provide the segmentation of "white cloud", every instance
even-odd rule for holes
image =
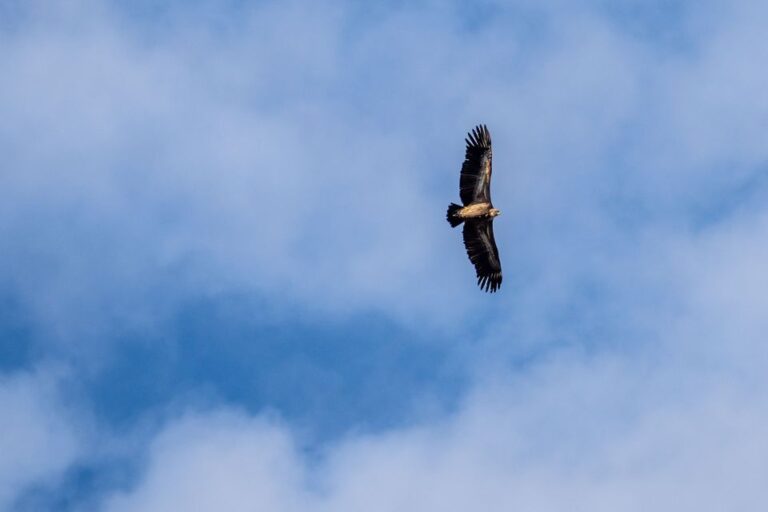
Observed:
[[[115,496],[105,508],[116,512],[134,510],[157,511],[173,509],[196,510],[298,510],[296,490],[302,485],[301,465],[295,450],[286,434],[266,421],[248,418],[228,411],[204,416],[189,416],[172,425],[153,442],[146,480],[140,492]]]
[[[31,485],[45,482],[59,475],[72,464],[80,452],[81,447],[69,415],[56,390],[59,380],[57,373],[49,368],[31,373],[21,373],[0,378],[0,455],[0,509],[7,510],[13,499]]]
[[[718,205],[724,193],[762,173],[768,157],[764,67],[760,3],[742,2],[690,11],[682,48],[670,50],[630,33],[604,13],[551,2],[539,10],[543,35],[528,39],[492,20],[473,32],[429,7],[404,8],[358,28],[344,4],[306,14],[299,3],[256,8],[217,32],[201,18],[175,20],[169,33],[158,34],[102,10],[81,30],[44,28],[3,38],[0,91],[0,143],[14,172],[1,176],[0,235],[14,241],[1,275],[23,292],[50,335],[78,339],[78,329],[114,329],[116,323],[148,325],[178,296],[243,289],[332,314],[375,309],[400,320],[454,328],[477,313],[488,319],[487,330],[467,341],[467,366],[478,366],[474,391],[455,415],[366,436],[352,436],[329,447],[319,459],[305,455],[289,427],[233,411],[193,414],[174,420],[146,446],[150,457],[136,485],[105,498],[105,510],[444,510],[732,510],[761,508],[767,501],[760,478],[768,469],[765,345],[766,213],[759,205],[724,212],[720,223],[691,222],[699,206]],[[504,292],[491,302],[468,292],[472,277],[455,232],[447,230],[441,209],[454,196],[463,131],[482,119],[491,125],[496,143],[494,197],[505,212],[496,227],[507,274]],[[0,466],[0,503],[29,482],[55,474],[70,462],[76,449],[66,429],[40,403],[34,378],[0,386],[0,405],[9,430],[7,447],[24,466]],[[509,371],[509,355],[532,355],[532,363]],[[171,297],[146,300],[172,280]],[[49,459],[33,446],[51,446]]]
[[[149,467],[135,488],[107,499],[104,509],[110,512],[165,510],[174,506],[196,511],[221,510],[321,511],[390,510],[456,511],[481,508],[548,511],[571,510],[715,510],[759,507],[767,502],[761,477],[768,469],[765,403],[758,407],[739,393],[717,392],[705,387],[680,394],[674,388],[665,393],[659,375],[647,367],[641,372],[631,360],[590,359],[580,363],[569,357],[540,367],[524,378],[485,389],[470,398],[460,413],[445,420],[360,438],[353,437],[328,449],[320,459],[300,455],[286,428],[232,412],[194,415],[171,424],[152,445]]]
[[[472,275],[456,233],[445,228],[442,210],[455,193],[463,133],[476,121],[489,122],[497,144],[495,197],[505,213],[496,228],[511,291],[496,300],[513,309],[517,298],[552,280],[561,287],[583,270],[595,272],[588,250],[615,235],[603,205],[625,194],[642,206],[658,200],[666,212],[675,201],[687,203],[751,171],[725,178],[707,162],[728,162],[743,170],[766,159],[761,130],[766,106],[752,102],[767,73],[747,63],[759,60],[754,13],[739,4],[703,35],[692,30],[688,42],[695,50],[669,59],[662,48],[627,31],[595,5],[563,12],[560,4],[506,6],[474,31],[464,32],[455,11],[438,11],[432,6],[392,9],[376,19],[363,18],[345,3],[307,11],[303,3],[269,3],[245,10],[234,20],[210,4],[165,20],[167,31],[83,1],[71,3],[57,15],[37,13],[27,30],[6,34],[0,72],[13,78],[0,85],[2,143],[11,171],[3,177],[3,234],[15,242],[4,268],[53,336],[105,338],[116,325],[148,326],[179,296],[245,289],[332,314],[375,309],[401,321],[454,328],[486,302],[472,293]],[[537,36],[506,29],[513,14],[522,8],[541,22]],[[714,17],[712,6],[686,14],[693,19]]]

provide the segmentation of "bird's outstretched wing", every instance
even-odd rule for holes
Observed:
[[[483,125],[478,125],[468,135],[466,139],[466,152],[460,175],[460,197],[464,206],[476,202],[491,202],[490,185],[492,169],[492,160],[491,137],[487,127]]]
[[[478,282],[481,289],[494,293],[502,284],[502,272],[498,252],[493,233],[493,219],[471,219],[464,222],[463,237],[468,256],[475,268]]]

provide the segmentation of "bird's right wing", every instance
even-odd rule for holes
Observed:
[[[466,139],[466,152],[460,175],[460,196],[464,206],[476,202],[491,202],[490,185],[492,169],[492,160],[491,137],[487,127],[483,125],[478,125],[468,135]]]
[[[493,219],[470,219],[465,222],[463,230],[464,244],[469,258],[476,270],[478,284],[481,289],[492,293],[498,290],[502,282],[502,274],[499,256],[493,233]]]

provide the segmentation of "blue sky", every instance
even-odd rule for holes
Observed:
[[[0,510],[127,511],[182,510],[358,511],[419,510],[755,510],[768,501],[761,475],[768,473],[768,356],[764,290],[768,289],[768,95],[766,7],[759,1],[550,1],[415,2],[289,1],[47,2],[0,1],[0,237]],[[465,133],[478,122],[487,123],[494,137],[494,202],[504,213],[494,224],[506,279],[500,293],[486,296],[477,289],[459,237],[443,220],[447,203],[456,200]]]

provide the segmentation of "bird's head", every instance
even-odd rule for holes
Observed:
[[[501,212],[500,210],[495,208],[491,208],[489,212],[490,217],[495,217],[501,214]]]

